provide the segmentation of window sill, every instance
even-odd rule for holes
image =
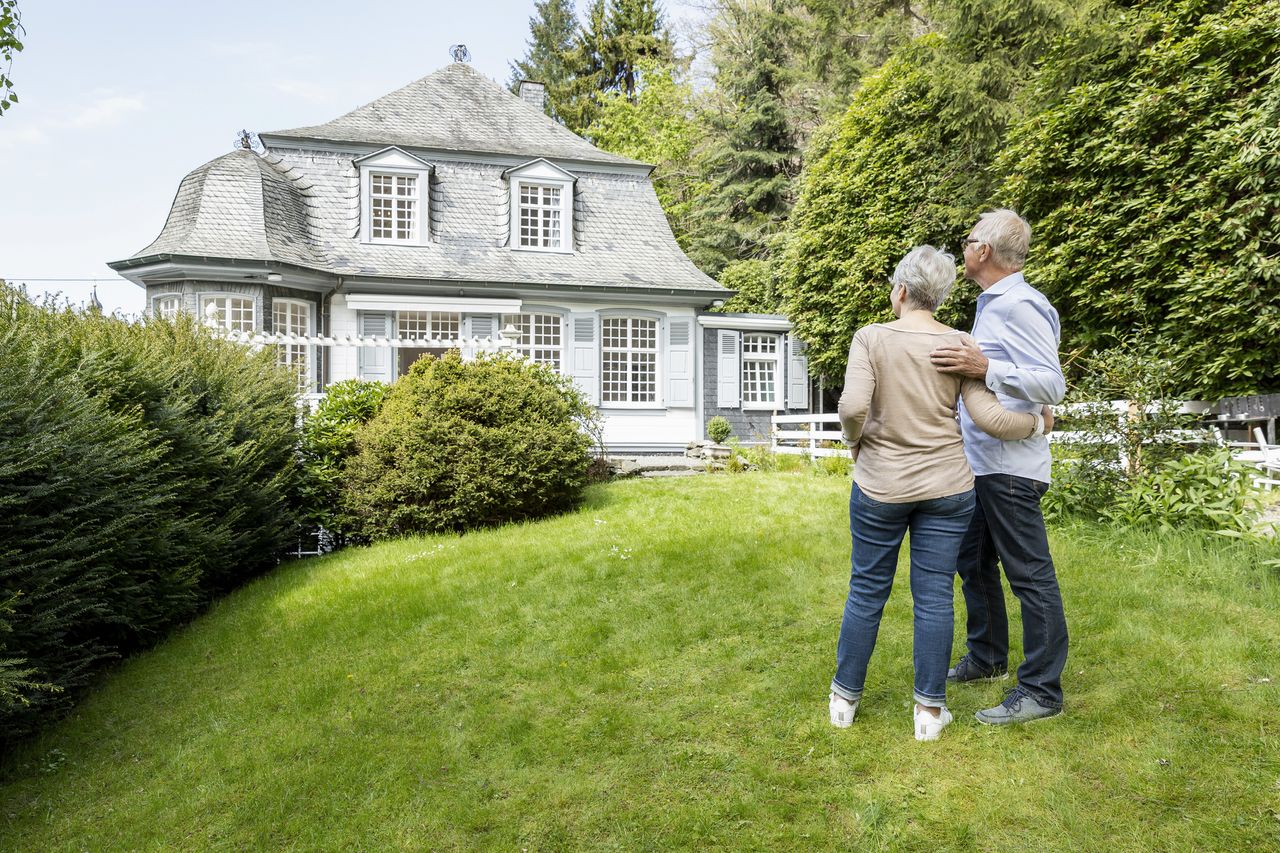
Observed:
[[[571,255],[575,254],[574,249],[554,248],[547,248],[513,245],[509,247],[513,251],[546,254],[554,254]]]

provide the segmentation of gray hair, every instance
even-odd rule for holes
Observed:
[[[945,301],[956,279],[956,261],[953,255],[935,247],[924,245],[913,248],[899,263],[890,280],[896,286],[906,286],[906,303],[908,307],[934,312]]]
[[[1031,235],[1030,224],[1016,212],[1005,207],[983,213],[971,232],[971,236],[990,246],[995,263],[1005,269],[1016,271],[1023,269],[1028,251]]]

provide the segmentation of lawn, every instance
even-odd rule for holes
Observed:
[[[1001,698],[998,684],[954,689],[949,699],[957,719],[937,743],[914,742],[910,717],[910,601],[903,574],[887,609],[864,701],[852,729],[834,730],[827,721],[826,697],[847,581],[846,481],[791,473],[619,482],[593,489],[581,513],[469,535],[406,540],[287,565],[229,597],[161,646],[118,667],[69,719],[3,761],[0,792],[0,849],[15,850],[759,849],[1262,849],[1280,845],[1280,591],[1272,548],[1076,527],[1051,531],[1072,635],[1065,716],[1015,730],[981,727],[971,714]]]

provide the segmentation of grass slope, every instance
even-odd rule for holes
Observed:
[[[6,760],[0,796],[0,849],[517,849],[826,848],[854,845],[907,849],[1249,849],[1280,843],[1280,720],[1274,680],[1280,634],[1280,593],[1257,548],[1085,530],[1056,531],[1054,541],[1072,634],[1067,716],[1012,731],[980,727],[971,714],[1001,697],[999,685],[954,689],[949,700],[958,720],[936,744],[917,744],[910,735],[910,597],[903,573],[886,613],[866,695],[853,728],[834,731],[826,720],[826,692],[847,581],[846,482],[791,474],[622,482],[594,489],[583,512],[553,520],[456,537],[413,539],[286,566],[228,598],[161,647],[120,667],[67,721]]]

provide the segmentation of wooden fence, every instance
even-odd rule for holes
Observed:
[[[801,415],[776,415],[771,418],[770,448],[774,453],[805,455],[812,457],[845,455],[849,452],[843,443],[838,413],[812,413]],[[1115,413],[1118,425],[1125,419],[1141,414],[1137,406],[1126,400],[1114,400],[1107,403]],[[1182,401],[1179,405],[1179,412],[1204,416],[1212,409],[1212,404],[1201,401]],[[1055,429],[1049,436],[1050,442],[1067,443],[1081,440],[1082,435],[1070,431]],[[1068,416],[1074,411],[1082,411],[1089,403],[1054,406],[1055,416]]]

